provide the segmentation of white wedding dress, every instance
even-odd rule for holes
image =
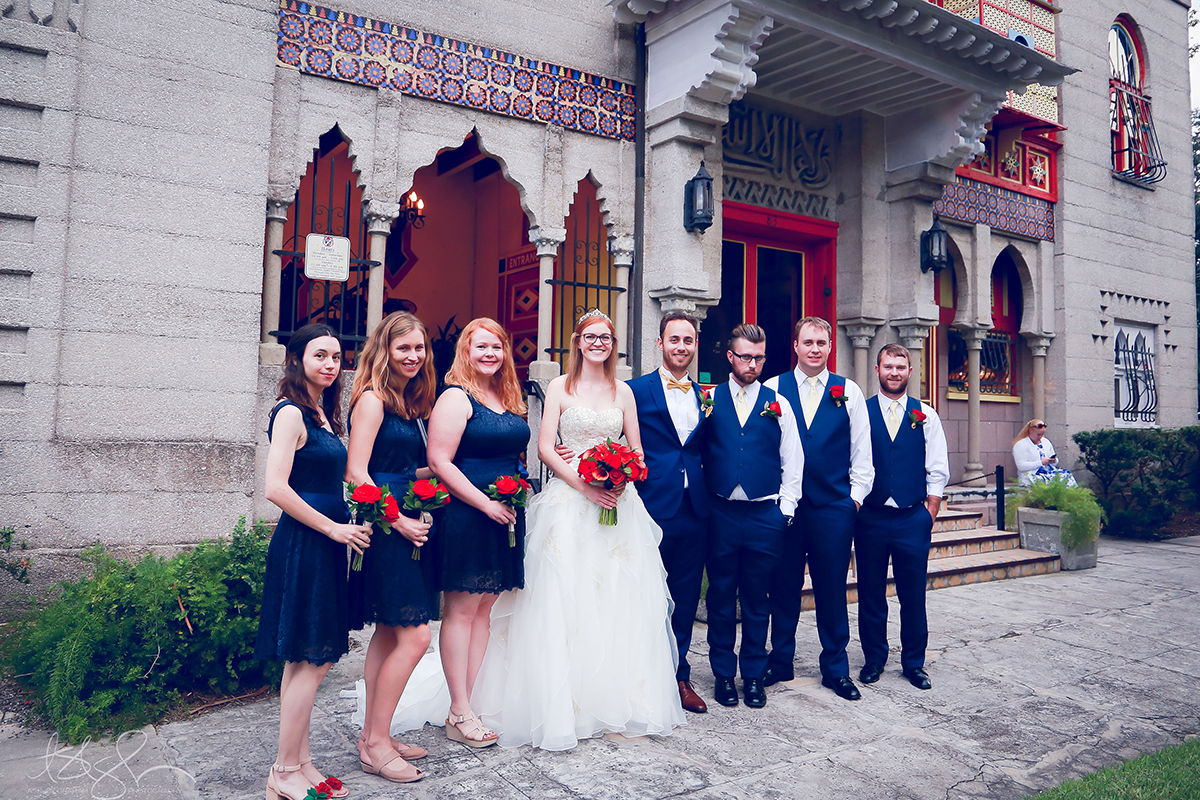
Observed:
[[[614,731],[629,736],[664,734],[685,723],[675,676],[678,649],[670,625],[671,602],[658,546],[662,532],[648,514],[633,485],[628,486],[617,504],[617,525],[599,525],[600,507],[555,477],[528,505],[524,590],[503,593],[492,610],[490,641],[472,698],[473,707],[487,725],[499,732],[501,746],[531,745],[546,750],[572,749],[579,740]],[[579,454],[609,438],[616,440],[623,431],[623,411],[618,407],[599,412],[577,406],[563,411],[558,428],[564,445]]]
[[[580,740],[614,732],[629,736],[666,735],[685,722],[676,680],[677,646],[670,624],[672,604],[658,547],[662,532],[647,512],[633,485],[628,486],[618,502],[616,526],[599,525],[600,507],[557,478],[552,478],[528,505],[524,589],[502,593],[492,610],[490,642],[472,696],[472,707],[488,727],[500,732],[500,746],[532,745],[545,750],[572,749]],[[415,670],[399,702],[391,727],[393,734],[421,727],[426,722],[442,726],[450,705],[437,651],[431,649]],[[595,445],[622,435],[624,414],[619,407],[598,412],[579,406],[564,410],[558,427],[563,443],[578,455]],[[362,680],[355,689],[359,708],[351,720],[361,727],[366,707]]]

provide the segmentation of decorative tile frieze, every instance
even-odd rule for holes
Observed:
[[[723,175],[723,190],[722,199],[820,219],[832,220],[835,204],[832,198],[799,189],[774,185],[727,173]]]
[[[1055,236],[1054,213],[1054,203],[980,182],[959,177],[957,182],[946,187],[941,199],[934,204],[934,210],[940,215],[965,222],[986,224],[995,229],[1039,239],[1053,241]]]
[[[385,87],[413,96],[558,126],[613,139],[634,140],[635,86],[617,80],[400,25],[380,21],[295,0],[279,0],[277,63],[305,73],[372,87]]]

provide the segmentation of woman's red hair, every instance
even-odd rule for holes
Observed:
[[[511,338],[500,324],[491,318],[475,318],[464,327],[456,343],[454,362],[445,377],[445,385],[458,385],[480,402],[484,402],[484,385],[489,379],[479,373],[471,362],[469,354],[472,336],[481,328],[496,336],[503,344],[504,360],[499,371],[490,378],[505,409],[515,414],[524,415],[527,409],[517,377],[514,363]]]

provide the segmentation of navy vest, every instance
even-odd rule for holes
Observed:
[[[707,426],[706,456],[703,460],[706,483],[710,491],[726,499],[739,484],[748,498],[752,499],[778,494],[781,486],[782,463],[780,455],[781,423],[775,418],[762,416],[763,405],[776,400],[776,393],[764,386],[760,386],[757,400],[744,426],[739,426],[730,384],[726,382],[713,390],[714,408]]]
[[[865,500],[865,504],[882,508],[890,496],[900,508],[910,508],[926,500],[926,486],[925,437],[923,428],[918,424],[915,428],[907,413],[920,409],[920,401],[908,396],[895,441],[890,438],[878,397],[867,401],[871,432],[875,478],[872,491]],[[882,398],[890,409],[891,400]]]
[[[811,430],[806,426],[800,394],[801,389],[807,392],[807,386],[798,385],[794,370],[779,376],[778,385],[779,393],[789,401],[796,413],[797,426],[805,456],[802,490],[804,499],[819,506],[850,498],[850,453],[851,449],[849,412],[844,401],[839,406],[834,403],[829,393],[832,386],[845,386],[845,378],[831,373],[814,416]]]

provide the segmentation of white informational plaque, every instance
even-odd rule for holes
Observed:
[[[311,280],[347,281],[349,274],[350,252],[350,242],[348,238],[316,233],[311,233],[306,236],[305,249],[305,276]]]

